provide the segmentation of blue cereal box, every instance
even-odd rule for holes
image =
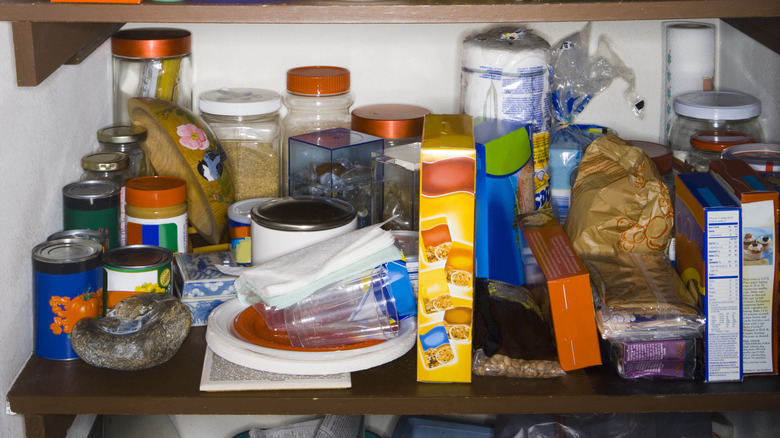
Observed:
[[[739,381],[743,379],[742,350],[742,275],[743,253],[741,208],[738,200],[729,192],[709,173],[678,174],[675,187],[675,237],[676,267],[685,286],[696,289],[702,298],[701,304],[707,321],[704,342],[705,380],[709,382],[728,381]]]
[[[219,265],[223,266],[234,267],[238,266],[232,258],[229,251],[220,251],[216,252],[196,253],[180,253],[175,255],[175,278],[176,292],[180,297],[182,302],[190,309],[192,316],[192,326],[206,325],[209,313],[220,304],[236,296],[234,281],[237,277],[225,274],[217,269]]]

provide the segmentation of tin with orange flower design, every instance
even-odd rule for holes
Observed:
[[[72,238],[47,241],[34,247],[32,254],[35,309],[35,355],[46,359],[63,360],[72,360],[78,358],[70,343],[70,333],[75,323],[84,318],[98,318],[102,313],[102,297],[103,275],[101,264],[102,245],[89,239]]]

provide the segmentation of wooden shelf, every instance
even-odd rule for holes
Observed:
[[[536,22],[726,18],[745,19],[780,16],[780,2],[773,0],[535,0],[431,0],[422,2],[410,0],[325,1],[321,0],[184,0],[176,3],[146,0],[140,4],[60,3],[39,2],[28,0],[0,0],[0,20],[14,22],[13,32],[17,70],[17,85],[34,86],[39,84],[61,65],[80,62],[122,25],[129,22],[150,23],[336,23],[519,23]]]
[[[560,379],[523,379],[475,376],[471,384],[417,383],[414,350],[397,360],[381,366],[352,374],[352,388],[327,390],[200,392],[199,385],[206,344],[204,327],[194,327],[178,354],[167,363],[145,371],[125,372],[94,368],[79,360],[62,362],[31,357],[6,397],[12,411],[25,416],[29,431],[34,424],[44,430],[46,425],[80,413],[105,414],[197,414],[224,415],[255,414],[406,414],[429,415],[461,414],[588,413],[628,412],[683,412],[780,410],[780,376],[749,376],[742,382],[708,384],[692,381],[630,381],[619,378],[609,365],[574,371]]]

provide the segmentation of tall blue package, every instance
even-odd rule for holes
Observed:
[[[476,145],[477,157],[475,238],[475,277],[500,281],[514,285],[523,285],[525,281],[520,246],[521,234],[515,222],[516,215],[534,210],[533,162],[531,126],[517,121],[493,119],[484,119],[474,126],[474,137]]]

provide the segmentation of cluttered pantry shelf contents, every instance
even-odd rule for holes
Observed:
[[[663,23],[669,114],[660,123],[661,143],[619,137],[620,127],[577,123],[578,114],[618,77],[627,83],[625,110],[641,117],[646,100],[634,92],[634,74],[603,37],[591,56],[589,25],[553,44],[521,26],[495,28],[462,40],[460,107],[459,114],[437,114],[421,106],[398,102],[352,107],[351,70],[337,66],[303,66],[289,70],[285,91],[224,86],[193,99],[189,32],[161,27],[119,32],[112,38],[115,124],[97,132],[102,149],[83,158],[84,178],[63,188],[63,229],[33,249],[36,336],[35,355],[52,360],[84,360],[94,366],[131,370],[155,367],[175,353],[191,326],[207,326],[203,391],[281,388],[329,388],[350,386],[349,372],[380,366],[412,352],[419,382],[470,382],[473,375],[515,378],[556,378],[574,370],[606,364],[624,379],[740,381],[748,374],[778,374],[778,269],[777,248],[780,145],[763,142],[759,99],[742,93],[713,90],[711,59],[685,58],[689,44],[714,44],[712,26]],[[245,384],[208,381],[218,364],[230,364],[230,371],[251,370]],[[132,364],[122,356],[139,339],[150,341],[148,360]],[[172,306],[166,296],[181,304],[187,323],[159,323]],[[258,381],[257,374],[289,380],[289,386]],[[692,68],[705,71],[705,80],[687,77]]]

